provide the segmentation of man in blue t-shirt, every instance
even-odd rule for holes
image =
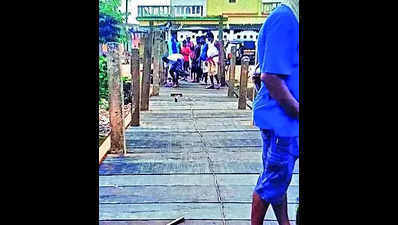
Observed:
[[[258,179],[253,195],[251,218],[251,225],[262,225],[269,204],[271,204],[279,224],[288,225],[287,204],[286,192],[292,178],[294,165],[299,155],[298,137],[299,133],[299,33],[298,0],[282,0],[282,4],[274,10],[264,23],[260,31],[258,41],[258,60],[261,72],[261,87],[253,103],[253,117],[255,125],[260,128],[263,141],[263,170]]]
[[[180,54],[181,48],[181,47],[177,39],[177,33],[175,32],[174,31],[171,35],[171,40],[168,41],[168,55],[176,54]]]

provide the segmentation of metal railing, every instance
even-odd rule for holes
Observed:
[[[167,6],[138,6],[138,17],[171,17],[169,16],[176,17],[201,17],[205,15],[205,13],[202,5],[193,5],[191,6],[171,6],[173,7]]]

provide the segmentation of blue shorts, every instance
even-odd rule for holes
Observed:
[[[263,170],[259,177],[254,191],[264,200],[272,204],[279,204],[281,203],[291,181],[295,163],[299,155],[298,137],[276,137],[271,130],[261,130],[261,133],[263,141],[263,151],[262,155],[263,165]]]

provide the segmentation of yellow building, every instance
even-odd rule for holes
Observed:
[[[212,30],[218,40],[218,27],[221,17],[224,25],[224,30],[223,39],[226,40],[238,39],[251,40],[257,40],[257,36],[258,32],[265,20],[267,16],[280,2],[276,0],[183,0],[142,0],[138,6],[137,20],[141,26],[148,26],[151,20],[154,26],[160,25],[164,25],[170,22],[174,30],[179,30],[178,38],[185,39],[186,36],[195,37],[195,35],[202,35],[205,30]]]

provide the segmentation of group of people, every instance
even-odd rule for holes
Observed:
[[[219,59],[219,51],[220,45],[214,39],[213,32],[209,31],[203,36],[197,36],[195,42],[191,41],[191,37],[187,37],[182,43],[178,41],[176,33],[172,33],[171,39],[168,43],[168,56],[163,56],[162,60],[169,65],[169,72],[166,79],[165,85],[175,87],[179,87],[179,79],[195,83],[199,83],[203,85],[208,85],[208,76],[210,79],[210,85],[205,88],[210,89],[216,89],[220,88],[220,82],[217,75]],[[214,83],[214,79],[216,79],[217,84]],[[189,76],[190,80],[187,80]]]

